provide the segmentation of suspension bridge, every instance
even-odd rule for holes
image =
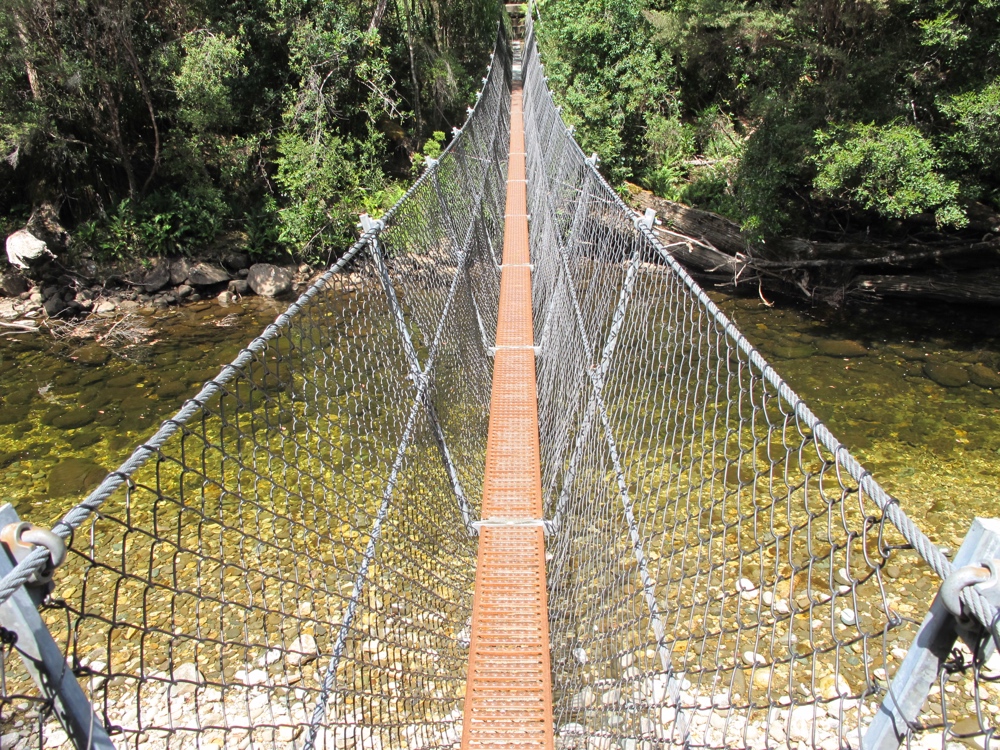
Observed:
[[[443,154],[381,220],[364,219],[363,235],[313,286],[50,531],[21,521],[10,505],[0,509],[0,732],[12,726],[39,747],[160,748],[639,748],[864,748],[991,746],[993,695],[998,523],[979,519],[950,561],[821,423],[670,254],[692,240],[678,235],[666,246],[620,199],[575,142],[548,90],[529,16],[523,42],[510,43],[503,26],[477,102]],[[927,566],[943,583],[928,612],[909,618],[895,609],[900,584],[885,572],[889,563]]]

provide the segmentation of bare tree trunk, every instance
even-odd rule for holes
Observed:
[[[417,71],[413,38],[412,21],[413,5],[411,1],[407,7],[407,0],[402,0],[403,12],[405,17],[406,33],[410,65],[411,81],[413,86],[414,96],[414,113],[416,121],[416,127],[417,139],[419,140],[423,131],[423,126],[420,101],[420,89]]]
[[[369,33],[378,29],[385,14],[387,8],[388,0],[379,0],[377,4],[370,24],[368,30]]]
[[[12,14],[17,31],[18,36],[24,50],[24,63],[32,95],[36,101],[41,99],[42,93],[37,70],[32,61],[30,55],[30,39],[24,22],[19,12],[15,10]]]

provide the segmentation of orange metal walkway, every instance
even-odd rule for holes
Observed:
[[[469,669],[466,693],[462,748],[553,748],[549,644],[537,402],[526,197],[524,133],[521,84],[515,82],[512,94],[510,148],[501,286],[492,389],[476,584],[472,620]]]

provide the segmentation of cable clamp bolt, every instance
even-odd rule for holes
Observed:
[[[55,570],[64,562],[67,552],[65,541],[49,529],[43,529],[25,521],[7,524],[0,532],[0,540],[19,564],[38,547],[44,547],[49,552],[49,560],[42,570],[32,575],[29,581],[33,584],[45,584],[49,583]]]
[[[993,559],[984,561],[978,565],[970,565],[954,570],[942,583],[940,589],[940,595],[943,602],[949,611],[961,620],[968,621],[970,615],[964,612],[961,601],[961,591],[970,586],[975,586],[985,595],[989,598],[995,600],[1000,590],[996,585],[1000,577],[1000,560]],[[994,588],[998,590],[987,592],[982,590]]]

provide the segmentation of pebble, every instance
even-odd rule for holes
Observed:
[[[744,577],[745,578],[740,578],[737,584],[737,590],[744,592],[755,591],[758,587],[754,582],[749,579]]]
[[[887,565],[884,569],[885,574],[890,578],[893,579],[899,578],[901,574],[901,570],[899,566],[895,565]]]
[[[597,698],[596,694],[590,686],[586,686],[571,699],[571,708],[574,710],[580,710],[591,707],[596,702]]]
[[[743,661],[747,666],[762,665],[766,665],[768,660],[762,655],[753,651],[748,650],[748,651],[743,652],[742,657]]]
[[[586,665],[588,662],[588,656],[586,650],[581,647],[573,649],[572,654],[576,661],[582,665]]]
[[[841,611],[840,616],[841,621],[844,625],[851,626],[855,625],[857,621],[856,613],[851,609],[845,609]]]

